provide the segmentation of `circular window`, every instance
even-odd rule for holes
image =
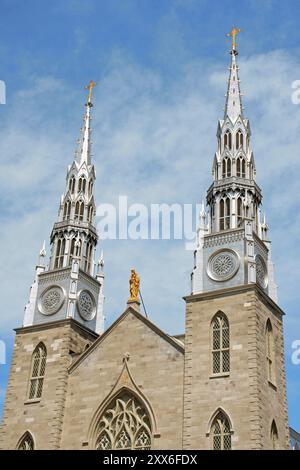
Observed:
[[[63,304],[65,299],[65,295],[63,289],[59,286],[51,286],[44,290],[40,297],[39,304],[39,308],[40,312],[44,315],[51,315],[57,312],[61,308]]]
[[[95,315],[96,311],[96,305],[94,297],[88,290],[83,290],[79,293],[77,302],[79,313],[84,320],[89,321],[93,319]]]
[[[264,260],[261,255],[257,254],[255,259],[256,261],[256,280],[259,285],[264,289],[267,287],[268,283],[267,269],[266,264]]]
[[[224,249],[217,252],[211,255],[208,262],[207,271],[208,276],[212,279],[216,281],[223,281],[227,280],[231,278],[235,275],[239,268],[240,262],[238,254],[234,251],[229,249]]]

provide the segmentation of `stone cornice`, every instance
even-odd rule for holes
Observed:
[[[219,297],[223,297],[230,296],[242,293],[251,292],[255,292],[266,305],[277,312],[280,315],[286,315],[283,311],[263,290],[256,284],[245,284],[241,285],[228,288],[210,291],[202,293],[194,294],[183,297],[187,304],[200,301],[204,301],[214,299]]]
[[[61,320],[28,326],[15,328],[14,331],[18,334],[22,334],[56,328],[61,328],[65,326],[71,326],[75,330],[79,331],[83,331],[89,335],[93,340],[97,339],[99,335],[93,331],[88,328],[84,326],[76,320],[71,318]]]

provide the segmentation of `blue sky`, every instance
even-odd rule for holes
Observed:
[[[119,195],[128,195],[130,202],[164,202],[195,203],[201,201],[211,180],[211,165],[216,145],[217,119],[222,117],[229,61],[227,33],[235,23],[243,30],[238,39],[240,74],[246,116],[250,119],[258,182],[263,189],[264,201],[263,206],[270,226],[279,292],[280,305],[285,311],[285,341],[290,425],[300,430],[300,366],[291,363],[292,342],[300,338],[299,299],[299,239],[300,223],[299,160],[300,107],[291,102],[292,82],[300,79],[300,36],[299,27],[300,5],[298,1],[260,1],[150,0],[44,1],[0,0],[0,79],[5,81],[7,89],[7,105],[0,105],[0,150],[2,181],[1,212],[1,299],[0,340],[6,341],[9,365],[13,341],[13,328],[21,325],[24,307],[33,278],[38,251],[44,239],[48,240],[57,212],[60,195],[64,189],[66,167],[72,160],[82,118],[84,97],[83,87],[92,77],[96,82],[93,127],[93,155],[97,170],[96,201],[114,203]],[[184,328],[184,303],[181,297],[189,292],[189,274],[193,266],[192,254],[186,251],[182,241],[104,241],[106,279],[105,284],[107,326],[126,308],[129,268],[134,265],[141,275],[143,296],[151,319],[169,333],[181,333]],[[9,366],[0,365],[0,405],[3,399]]]

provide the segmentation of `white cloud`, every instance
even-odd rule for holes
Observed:
[[[115,202],[120,194],[128,195],[130,202],[165,202],[198,203],[203,197],[210,182],[211,165],[216,145],[215,135],[218,118],[222,117],[227,74],[226,63],[210,65],[199,61],[183,65],[179,74],[166,82],[157,70],[148,70],[133,63],[119,52],[113,56],[106,68],[107,72],[98,82],[93,113],[93,154],[97,171],[96,202]],[[6,312],[1,321],[4,330],[20,325],[38,251],[44,238],[48,238],[56,216],[60,195],[64,188],[64,180],[67,164],[71,162],[82,117],[70,110],[57,121],[58,109],[55,103],[55,118],[49,114],[50,104],[47,117],[39,108],[40,99],[43,103],[54,93],[60,92],[61,114],[71,99],[63,94],[64,84],[51,77],[35,84],[36,89],[19,91],[20,103],[15,105],[12,120],[8,119],[0,132],[0,146],[1,162],[5,177],[3,181],[1,248],[2,280],[2,312]],[[258,182],[264,191],[264,205],[270,223],[282,303],[297,296],[297,276],[299,252],[299,217],[295,211],[299,206],[298,177],[299,172],[298,143],[300,106],[292,105],[290,98],[290,86],[299,64],[285,52],[279,51],[259,56],[239,59],[246,114],[250,119],[253,132],[253,143],[258,173]],[[128,279],[130,268],[134,265],[142,277],[142,291],[149,315],[158,325],[171,332],[179,332],[184,330],[184,303],[180,298],[189,292],[189,273],[193,264],[192,253],[184,251],[184,242],[132,241],[105,241],[106,311],[108,322],[117,317],[125,307],[128,294]],[[289,324],[300,327],[294,311],[286,317],[287,331],[290,335]],[[24,99],[29,123],[24,122]],[[64,127],[63,120],[72,115],[70,122]]]

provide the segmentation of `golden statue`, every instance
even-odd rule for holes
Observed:
[[[89,83],[89,85],[85,86],[86,87],[84,88],[89,90],[88,99],[87,103],[91,105],[92,103],[92,92],[95,85],[96,87],[96,84],[92,79]]]
[[[139,291],[140,279],[138,275],[134,269],[131,269],[131,276],[129,281],[130,291],[130,296],[129,301],[138,301],[139,303]]]
[[[232,37],[232,50],[235,51],[236,51],[237,44],[236,41],[236,37],[239,32],[241,32],[241,29],[234,27],[233,27],[230,33],[226,34],[227,37]]]

